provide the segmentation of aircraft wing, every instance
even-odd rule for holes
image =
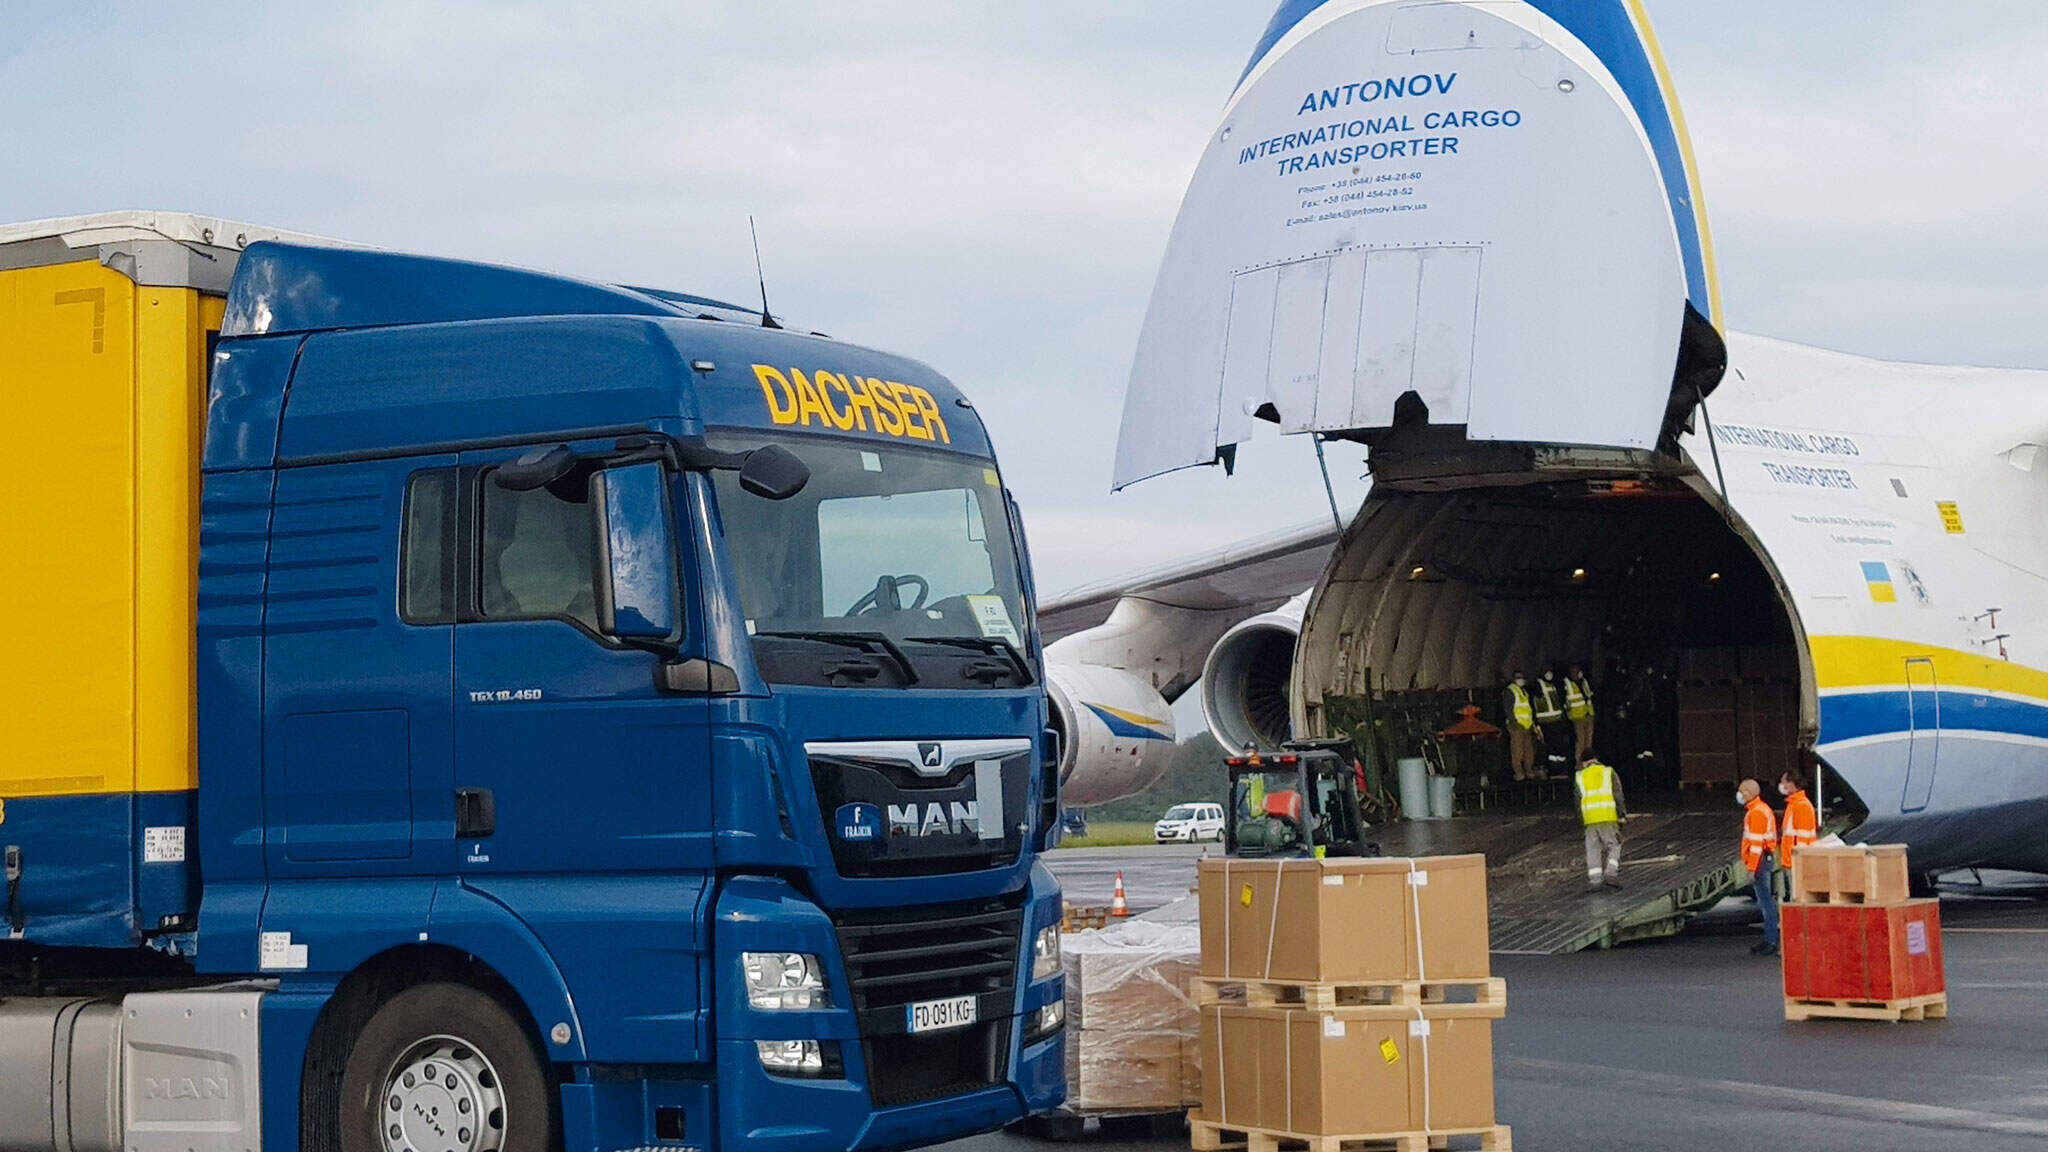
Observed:
[[[1240,618],[1275,608],[1315,583],[1340,532],[1328,516],[1300,525],[1059,594],[1041,604],[1038,617],[1041,634],[1047,643],[1103,623],[1121,600],[1131,598],[1168,608]]]

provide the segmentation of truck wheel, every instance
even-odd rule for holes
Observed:
[[[339,1131],[341,1152],[551,1152],[556,1146],[558,1104],[553,1081],[525,1031],[509,1011],[489,995],[459,983],[429,983],[406,989],[381,1006],[356,1038],[343,1071]]]

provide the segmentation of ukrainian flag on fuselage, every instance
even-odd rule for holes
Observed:
[[[1892,603],[1897,601],[1896,591],[1887,563],[1866,561],[1859,564],[1872,601],[1880,603]]]
[[[1645,132],[1660,167],[1686,269],[1689,300],[1701,315],[1720,328],[1718,273],[1692,149],[1682,113],[1661,52],[1641,0],[1519,0],[1524,5],[1548,17],[1581,42],[1604,64],[1628,98]],[[1413,3],[1409,0],[1283,0],[1254,50],[1239,85],[1291,30],[1313,14],[1324,20],[1352,11],[1387,3]],[[1489,0],[1485,8],[1502,8],[1502,0]]]

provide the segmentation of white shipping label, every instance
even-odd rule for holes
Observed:
[[[1004,640],[1021,647],[1021,638],[1009,614],[1002,597],[993,595],[970,595],[965,598],[974,614],[980,633],[985,637]]]
[[[291,943],[290,932],[262,932],[259,937],[259,969],[282,969],[288,966]]]
[[[1343,883],[1343,877],[1336,875],[1325,875],[1322,880],[1322,884],[1326,886],[1341,887]]]
[[[979,839],[986,841],[1003,840],[1006,815],[1004,808],[1003,786],[1000,760],[986,759],[975,761],[976,821]]]
[[[1408,1021],[1408,1034],[1412,1037],[1428,1037],[1431,1033],[1431,1023],[1427,1018]]]
[[[1926,922],[1914,921],[1906,923],[1906,938],[1907,950],[1910,955],[1924,955],[1929,951]]]
[[[144,828],[144,863],[183,863],[186,859],[186,828],[182,826],[157,826]]]
[[[1414,887],[1420,887],[1427,886],[1429,882],[1429,875],[1427,871],[1415,871],[1408,874],[1408,883]]]
[[[1325,1017],[1322,1028],[1324,1037],[1329,1038],[1343,1038],[1346,1034],[1346,1024],[1343,1020]]]

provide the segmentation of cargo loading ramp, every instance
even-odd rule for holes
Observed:
[[[1421,856],[1481,853],[1487,857],[1491,948],[1494,953],[1554,955],[1676,934],[1692,916],[1746,887],[1748,878],[1735,859],[1736,821],[1720,813],[1651,813],[1632,816],[1623,828],[1622,891],[1586,891],[1583,829],[1576,817],[1558,812],[1467,816],[1435,821],[1407,821],[1376,827],[1367,834],[1389,855]]]

